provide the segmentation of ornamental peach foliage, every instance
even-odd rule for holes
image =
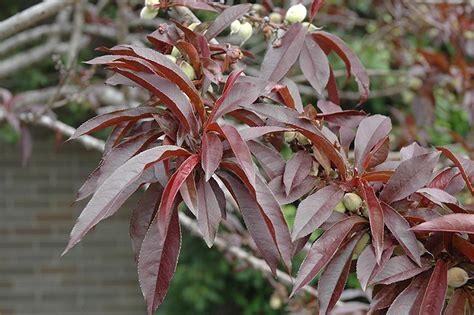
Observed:
[[[92,65],[101,65],[116,73],[106,81],[112,85],[126,85],[146,89],[150,94],[149,100],[140,106],[97,116],[79,126],[74,138],[113,126],[101,162],[79,190],[77,200],[92,196],[72,230],[65,254],[102,220],[115,214],[123,203],[142,186],[148,187],[131,216],[130,233],[137,264],[140,286],[146,301],[148,314],[152,314],[162,303],[178,262],[181,234],[178,212],[182,203],[194,214],[206,244],[212,246],[221,222],[225,220],[229,195],[235,200],[240,214],[261,256],[275,275],[279,262],[291,273],[293,259],[303,248],[316,228],[325,232],[311,244],[298,271],[291,296],[296,294],[319,274],[319,314],[327,314],[333,309],[342,293],[350,271],[355,269],[362,288],[374,287],[370,308],[372,312],[397,312],[401,309],[419,314],[460,314],[472,299],[472,278],[474,214],[457,200],[455,195],[465,188],[473,195],[474,162],[441,147],[431,151],[414,143],[400,150],[400,161],[387,161],[391,120],[383,115],[370,115],[357,109],[343,110],[340,106],[336,81],[327,56],[334,53],[345,63],[348,77],[354,76],[363,103],[369,95],[369,78],[359,59],[339,37],[314,27],[302,25],[308,10],[311,22],[324,1],[314,1],[309,10],[301,4],[289,8],[285,16],[259,17],[251,13],[252,4],[228,6],[211,2],[170,0],[147,5],[142,17],[147,18],[177,6],[217,12],[213,22],[189,27],[172,20],[147,36],[154,49],[127,45],[97,49],[106,54],[88,61]],[[258,77],[246,75],[238,62],[253,55],[241,47],[213,39],[228,28],[245,42],[252,33],[267,29],[268,46]],[[303,103],[295,83],[286,77],[289,71],[298,66],[321,99],[315,105]],[[294,226],[288,225],[281,207],[292,203],[298,206]],[[287,144],[292,150],[292,157],[287,161],[278,153]],[[441,153],[454,165],[437,169]],[[354,158],[348,155],[349,147],[354,148]],[[265,1],[266,10],[273,12],[272,6]]]

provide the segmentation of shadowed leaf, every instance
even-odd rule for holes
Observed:
[[[412,231],[433,231],[454,232],[474,234],[474,214],[455,213],[457,214],[448,214],[420,224],[411,228]]]

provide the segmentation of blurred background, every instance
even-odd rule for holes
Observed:
[[[139,287],[128,234],[128,220],[136,198],[122,207],[118,215],[104,222],[80,244],[64,257],[60,258],[71,228],[84,203],[72,205],[76,192],[100,159],[100,153],[76,143],[64,143],[64,135],[48,128],[39,120],[14,126],[10,114],[34,113],[76,127],[98,113],[135,106],[148,97],[144,92],[130,88],[104,86],[106,71],[81,63],[100,54],[93,48],[124,43],[147,46],[146,35],[157,28],[168,15],[162,11],[154,20],[140,20],[139,16],[144,0],[61,1],[52,0],[63,4],[33,25],[25,25],[9,33],[0,34],[0,314],[144,314],[145,308]],[[371,96],[360,108],[371,113],[381,113],[392,117],[394,128],[391,144],[394,151],[414,141],[427,146],[447,145],[456,152],[474,157],[474,1],[451,0],[401,1],[377,0],[328,0],[312,23],[342,37],[361,59],[371,77]],[[180,261],[165,302],[157,314],[272,314],[303,313],[294,301],[287,305],[285,287],[229,255],[207,247],[201,239],[184,232]],[[356,83],[346,79],[343,62],[333,58],[344,108],[355,108],[359,97]],[[266,47],[262,34],[257,34],[244,46],[256,56],[247,62],[247,73],[256,73]],[[0,27],[2,21],[42,1],[18,0],[0,2]],[[291,76],[298,86],[305,102],[315,104],[319,97],[296,68]],[[360,293],[356,277],[351,275],[348,286],[356,296]],[[274,6],[285,8],[296,2],[274,0]],[[204,21],[214,18],[211,13],[197,12],[197,16]],[[295,209],[285,209],[290,221]],[[256,7],[255,14],[267,15]],[[464,204],[474,203],[466,196]],[[105,133],[94,135],[105,140]],[[304,303],[310,305],[310,298]]]

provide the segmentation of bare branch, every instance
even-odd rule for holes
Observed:
[[[25,29],[26,29],[42,20],[51,16],[55,14],[64,8],[74,3],[74,0],[49,0],[33,6],[5,20],[0,22],[0,39],[7,37]]]

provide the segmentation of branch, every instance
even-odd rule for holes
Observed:
[[[34,25],[40,21],[49,17],[55,14],[64,8],[74,3],[74,0],[49,0],[33,6],[1,22],[0,23],[0,39],[7,37],[31,26]]]

